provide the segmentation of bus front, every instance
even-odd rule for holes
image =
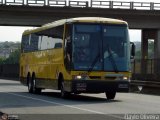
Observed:
[[[68,46],[66,51],[69,51],[69,56],[70,61],[68,63],[70,72],[72,76],[72,92],[77,93],[100,93],[105,92],[108,99],[114,99],[116,92],[128,92],[129,88],[130,68],[130,45],[127,24],[101,23],[73,23],[70,28],[70,34],[71,36],[69,42],[65,44]]]

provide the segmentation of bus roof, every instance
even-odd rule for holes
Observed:
[[[87,23],[102,23],[117,24],[126,24],[128,23],[122,20],[114,19],[110,18],[96,17],[77,17],[79,18],[75,18],[65,19],[59,20],[46,24],[41,27],[35,29],[27,30],[24,31],[23,35],[26,34],[28,34],[44,30],[58,26],[64,25],[66,23],[72,23],[76,22]]]

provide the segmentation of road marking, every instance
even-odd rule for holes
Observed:
[[[4,93],[12,95],[25,98],[29,99],[36,100],[47,103],[59,105],[67,107],[76,109],[89,112],[97,114],[100,114],[105,115],[119,119],[123,120],[122,119],[124,120],[124,118],[116,115],[113,115],[101,112],[88,109],[83,108],[70,105],[68,105],[61,103],[50,101],[42,99],[31,97],[23,95],[12,93],[7,92],[3,91],[0,92],[6,92]]]

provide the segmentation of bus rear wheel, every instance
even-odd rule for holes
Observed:
[[[42,90],[41,88],[37,88],[36,83],[35,75],[32,76],[32,83],[33,83],[32,87],[33,85],[32,89],[34,90],[32,90],[34,94],[40,94]]]
[[[106,96],[108,100],[114,99],[116,95],[116,92],[114,91],[110,92],[105,92]]]
[[[27,77],[28,85],[28,91],[29,93],[33,93],[33,83],[30,77],[30,76]]]

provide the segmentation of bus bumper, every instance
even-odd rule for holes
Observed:
[[[73,80],[72,83],[72,92],[75,93],[101,93],[109,91],[122,92],[129,92],[129,81],[117,80],[112,81],[100,80],[102,81],[98,80]]]

